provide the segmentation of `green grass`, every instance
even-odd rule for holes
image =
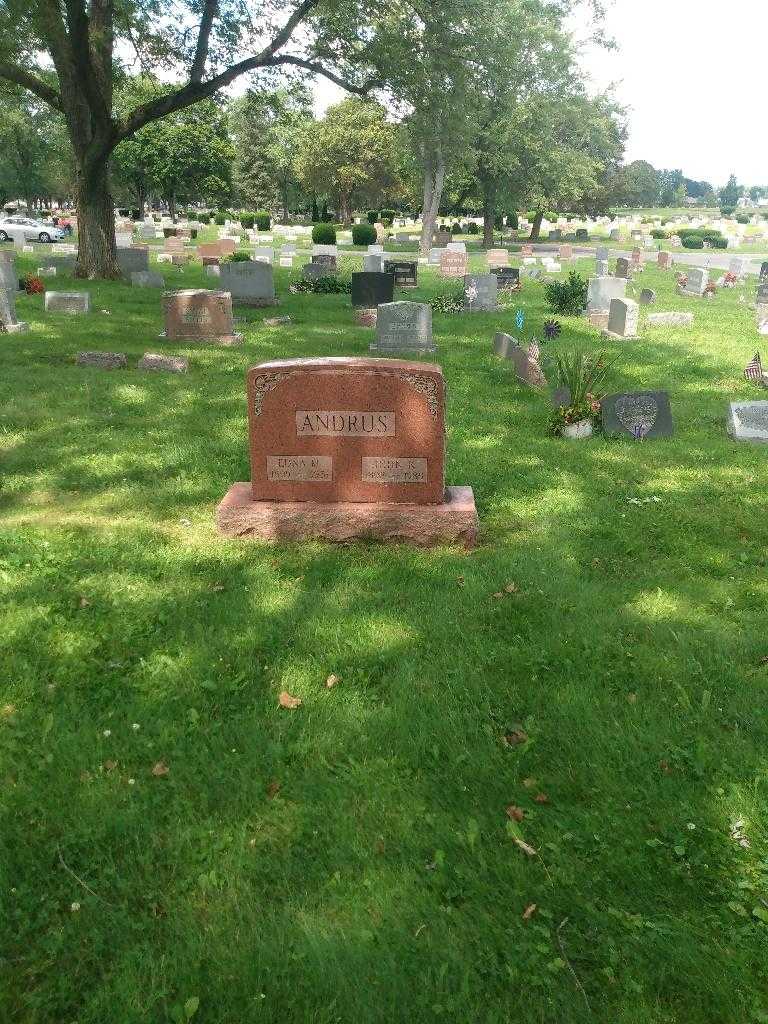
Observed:
[[[17,302],[32,331],[0,338],[0,1015],[3,1024],[166,1024],[199,998],[194,1024],[449,1022],[453,1024],[744,1024],[768,1021],[768,735],[766,450],[729,441],[723,424],[728,400],[758,396],[741,375],[758,344],[753,316],[735,290],[698,303],[673,295],[673,277],[648,269],[642,281],[659,291],[658,309],[692,309],[695,329],[643,329],[641,342],[615,344],[617,388],[668,387],[678,429],[669,442],[567,442],[546,438],[547,400],[516,385],[510,367],[490,355],[494,330],[514,330],[513,312],[435,318],[435,336],[448,387],[448,482],[473,485],[483,528],[476,552],[375,546],[261,545],[220,540],[213,530],[213,509],[233,481],[248,478],[244,377],[247,366],[274,357],[366,353],[370,333],[355,327],[347,296],[289,296],[287,271],[276,271],[286,328],[261,325],[274,311],[242,311],[243,348],[173,348],[160,340],[159,292],[90,282],[93,312],[85,318],[45,315],[39,295]],[[91,348],[125,351],[133,368],[143,352],[170,350],[191,357],[187,377],[77,368],[74,353]],[[585,321],[566,319],[556,349],[603,344]],[[540,286],[527,281],[519,302],[536,332],[547,315]],[[191,268],[165,276],[177,284],[216,284]],[[283,688],[304,701],[293,713],[277,707]],[[515,728],[528,738],[509,747],[502,737]],[[508,804],[523,808],[523,822],[508,821]],[[438,280],[420,267],[424,295]],[[539,852],[526,857],[516,837]]]

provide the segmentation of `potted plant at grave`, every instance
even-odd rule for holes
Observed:
[[[552,410],[548,423],[548,433],[554,436],[560,436],[572,439],[583,439],[591,437],[600,419],[600,399],[605,395],[605,382],[610,366],[606,361],[604,354],[575,351],[570,353],[556,354],[554,361],[554,379],[556,388],[564,400]]]

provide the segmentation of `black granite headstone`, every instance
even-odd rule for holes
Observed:
[[[395,278],[392,273],[368,272],[358,272],[351,275],[351,298],[353,307],[373,309],[382,303],[393,302]]]
[[[768,282],[768,261],[762,263],[760,273],[760,282]]]
[[[663,391],[648,391],[609,395],[602,399],[601,406],[604,433],[609,436],[626,436],[639,440],[658,437],[670,437],[675,433],[668,392]]]
[[[415,287],[417,284],[417,271],[418,265],[416,262],[404,261],[384,261],[384,273],[394,275],[395,284],[400,287]]]
[[[496,268],[492,268],[490,272],[497,277],[498,290],[516,290],[520,285],[520,272],[518,268],[506,267],[500,267]]]

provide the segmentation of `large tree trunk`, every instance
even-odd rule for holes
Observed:
[[[351,224],[351,197],[349,193],[340,193],[339,198],[339,220],[345,228]]]
[[[117,278],[121,276],[116,259],[115,226],[113,201],[109,188],[108,162],[105,160],[95,164],[86,164],[78,168],[77,189],[78,255],[76,273],[78,277],[95,278]]]
[[[422,228],[420,244],[420,253],[421,257],[427,257],[432,246],[434,232],[444,185],[446,167],[441,147],[437,146],[434,150],[428,153],[425,146],[424,169],[424,185],[422,215]]]
[[[536,211],[529,236],[529,242],[537,242],[539,241],[542,222],[544,218],[544,211]]]
[[[496,211],[496,186],[494,181],[487,179],[483,179],[483,245],[486,249],[494,247],[494,234]]]

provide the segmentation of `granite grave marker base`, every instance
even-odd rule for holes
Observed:
[[[601,399],[603,430],[606,436],[622,436],[640,440],[651,438],[673,436],[674,427],[668,393],[664,391],[648,391],[644,392],[613,394]]]
[[[253,499],[250,483],[242,482],[233,485],[216,509],[216,524],[218,532],[230,538],[258,540],[268,542],[317,540],[335,543],[366,541],[410,544],[421,547],[457,545],[472,549],[477,543],[479,522],[472,487],[446,487],[444,502],[436,504],[349,502],[323,503],[308,501],[257,501]]]
[[[694,322],[694,313],[670,312],[661,312],[657,313],[649,314],[646,319],[646,325],[652,327],[666,326],[673,327],[691,326]]]
[[[91,366],[102,369],[123,369],[127,368],[127,358],[125,354],[112,352],[98,351],[85,351],[77,353],[76,362],[78,366]]]

